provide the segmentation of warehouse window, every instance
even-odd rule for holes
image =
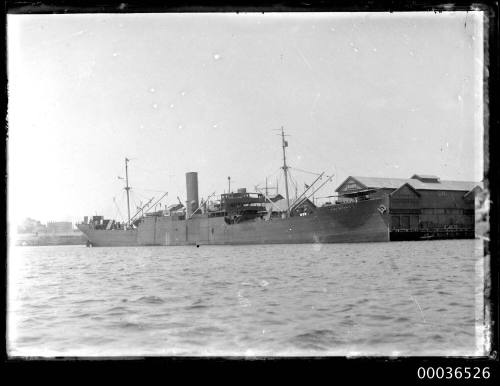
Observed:
[[[346,186],[345,190],[355,190],[359,189],[359,186],[355,183],[351,183],[353,182],[346,184]]]

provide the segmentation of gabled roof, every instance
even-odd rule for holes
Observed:
[[[275,195],[277,196],[270,197],[270,199],[273,203],[274,202],[284,199],[284,197],[280,194]]]
[[[481,186],[480,183],[468,181],[449,181],[441,180],[438,182],[423,182],[417,179],[386,178],[378,177],[370,177],[350,176],[335,190],[338,191],[341,186],[350,179],[353,179],[361,185],[367,188],[385,189],[397,189],[407,183],[417,190],[437,190],[460,191],[468,192],[477,185]]]
[[[405,183],[398,188],[389,194],[392,196],[394,195],[404,187],[406,186],[418,196],[420,196],[420,193],[413,187],[408,183]]]
[[[264,205],[267,211],[270,208],[275,211],[277,210],[285,212],[287,209],[287,204],[286,199],[279,199],[281,200],[273,201],[273,204],[272,204],[267,201],[266,201]]]
[[[349,176],[339,185],[335,191],[340,191],[343,186],[350,180],[354,180],[354,182],[355,182],[363,188],[367,189],[369,187],[362,184],[362,183],[358,181],[355,177]]]

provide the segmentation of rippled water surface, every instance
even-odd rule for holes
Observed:
[[[478,269],[482,261],[481,243],[477,239],[415,242],[353,244],[239,246],[86,248],[82,246],[34,247],[13,247],[9,255],[8,286],[8,354],[25,356],[206,355],[474,355],[482,353],[481,306],[478,302],[482,290]]]

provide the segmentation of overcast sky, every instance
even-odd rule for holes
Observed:
[[[123,185],[124,157],[131,158],[129,167],[133,206],[168,190],[167,205],[185,199],[185,172],[198,171],[200,198],[227,190],[227,176],[232,177],[232,188],[265,185],[266,176],[274,186],[282,163],[281,143],[277,131],[282,125],[289,136],[287,152],[292,175],[300,189],[316,177],[300,171],[335,173],[335,180],[320,193],[328,196],[349,175],[408,178],[415,173],[434,174],[448,180],[483,180],[483,88],[483,32],[482,13],[448,12],[444,13],[150,14],[8,15],[8,181],[9,221],[17,221],[27,216],[42,220],[79,220],[85,215],[101,214],[121,220],[126,213]]]

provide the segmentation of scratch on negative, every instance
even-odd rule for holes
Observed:
[[[298,53],[301,57],[310,70],[312,70],[312,66],[311,65],[304,56],[297,46],[295,46],[295,48]]]
[[[422,310],[417,300],[412,296],[411,297],[418,307],[420,311],[422,318],[424,322],[425,324],[426,322],[426,321]]]
[[[317,103],[320,97],[320,94],[318,93],[315,98],[313,102],[313,105],[310,112],[311,117],[313,116],[313,112],[315,111]]]

